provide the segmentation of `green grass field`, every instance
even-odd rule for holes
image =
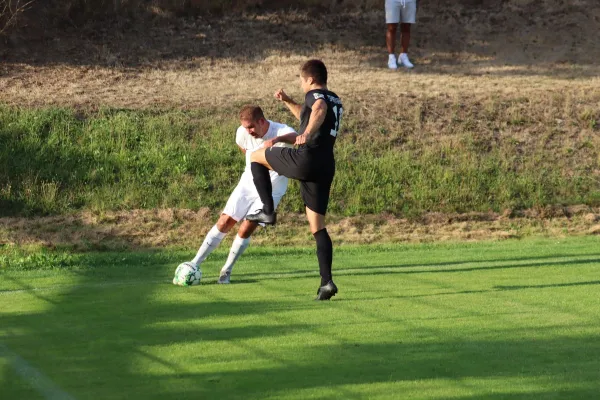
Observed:
[[[251,247],[236,267],[229,287],[214,284],[228,249],[224,245],[203,264],[203,285],[189,288],[175,287],[169,281],[177,263],[191,257],[190,252],[171,250],[125,253],[84,253],[0,247],[0,394],[2,399],[70,398],[81,399],[374,399],[378,398],[463,399],[551,399],[595,398],[600,391],[600,308],[598,304],[600,281],[600,238],[590,236],[561,239],[534,239],[478,243],[337,247],[334,260],[335,278],[341,292],[330,302],[313,302],[319,279],[313,249],[270,249]]]

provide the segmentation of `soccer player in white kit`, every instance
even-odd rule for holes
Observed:
[[[294,129],[284,124],[271,121],[266,119],[261,108],[255,105],[245,105],[240,112],[240,120],[241,124],[236,133],[236,142],[246,157],[245,169],[238,184],[231,194],[222,213],[217,222],[210,230],[194,258],[188,264],[199,269],[201,264],[218,245],[230,230],[249,213],[254,213],[263,208],[263,206],[255,186],[250,168],[250,154],[259,148],[268,148],[274,146],[291,146],[295,141],[297,134]],[[228,258],[220,273],[218,284],[230,284],[230,276],[235,263],[250,244],[250,237],[257,227],[259,223],[244,220],[239,227],[237,235],[232,244]],[[273,171],[269,171],[273,189],[273,200],[276,207],[286,191],[289,179]]]

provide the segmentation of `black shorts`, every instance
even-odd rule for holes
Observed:
[[[297,149],[286,147],[269,147],[265,153],[266,160],[277,174],[300,181],[300,190],[303,201],[306,207],[319,214],[324,215],[326,214],[331,186],[335,172],[335,161],[332,153],[317,152],[309,149],[304,146]]]

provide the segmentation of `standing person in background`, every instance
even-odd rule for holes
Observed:
[[[417,0],[385,0],[385,10],[387,27],[386,38],[387,49],[389,54],[388,63],[388,67],[395,71],[399,66],[403,66],[409,69],[414,67],[408,57],[408,50],[410,39],[411,25],[416,22]],[[395,52],[396,33],[399,22],[401,33],[401,51],[397,59]]]

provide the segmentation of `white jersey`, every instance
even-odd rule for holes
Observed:
[[[240,184],[245,184],[254,186],[254,183],[250,167],[251,163],[250,158],[252,152],[262,147],[264,141],[295,132],[295,130],[287,125],[275,122],[269,120],[269,128],[263,138],[256,138],[249,134],[245,128],[241,126],[237,129],[236,136],[236,142],[240,148],[245,149],[246,163],[245,168],[240,180]],[[270,175],[273,187],[283,188],[284,192],[287,186],[288,180],[286,177],[282,176],[271,170]],[[277,143],[274,147],[292,147],[290,144],[284,143]]]
[[[269,129],[263,138],[255,138],[249,134],[241,125],[236,132],[236,142],[240,147],[246,151],[246,163],[244,171],[238,184],[231,194],[223,211],[223,213],[238,221],[242,220],[249,213],[254,213],[263,208],[263,205],[260,199],[254,183],[250,167],[251,162],[250,159],[251,153],[261,147],[265,140],[271,139],[294,132],[295,130],[284,124],[269,121]],[[272,193],[275,209],[288,188],[288,178],[280,175],[273,171],[270,171],[273,192]],[[274,146],[292,146],[285,143],[279,143]]]

